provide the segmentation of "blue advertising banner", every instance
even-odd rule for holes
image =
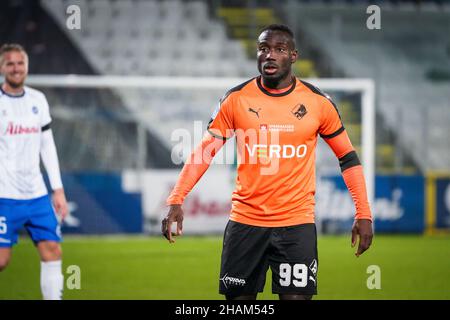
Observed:
[[[375,180],[376,187],[374,203],[371,204],[372,211],[374,218],[374,227],[376,232],[409,233],[420,233],[424,231],[424,210],[425,206],[424,187],[424,178],[421,176],[384,176],[378,175]],[[351,228],[353,221],[355,211],[353,202],[341,176],[334,176],[332,177],[324,177],[319,180],[317,184],[316,201],[316,220],[319,230],[324,233],[335,233],[348,232]]]
[[[375,227],[377,232],[402,232],[423,233],[425,226],[424,218],[425,210],[425,179],[421,176],[376,176],[376,183],[374,213],[376,218]]]
[[[84,173],[80,174],[64,174],[62,177],[67,199],[69,204],[70,215],[65,220],[62,225],[62,233],[97,234],[136,233],[142,233],[142,222],[141,195],[138,193],[128,193],[123,191],[122,186],[122,180],[120,174],[111,174]]]

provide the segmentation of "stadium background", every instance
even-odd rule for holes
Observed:
[[[38,84],[43,75],[89,75],[118,76],[117,81],[142,80],[198,82],[251,77],[256,75],[255,39],[262,26],[279,22],[289,24],[296,32],[300,58],[293,68],[301,78],[368,78],[375,84],[375,186],[373,203],[376,235],[373,248],[356,262],[348,245],[353,212],[352,203],[340,176],[337,161],[323,145],[319,145],[318,160],[317,224],[320,231],[319,246],[319,299],[409,299],[450,299],[450,125],[450,1],[374,1],[251,1],[59,0],[6,0],[0,12],[0,43],[17,42],[25,46],[30,56],[30,79],[37,79],[35,87],[45,92],[51,107],[54,132],[71,213],[63,225],[64,241],[64,266],[79,265],[81,270],[81,289],[65,290],[67,299],[219,299],[217,292],[221,234],[226,222],[233,182],[233,165],[215,165],[207,174],[186,203],[186,236],[170,246],[159,238],[159,221],[166,212],[164,201],[181,167],[171,158],[183,159],[189,150],[178,150],[170,136],[177,127],[194,133],[196,120],[203,129],[225,89],[158,88],[106,86],[86,87],[82,82],[65,86]],[[0,275],[0,298],[39,299],[37,256],[25,236],[15,249],[11,266]],[[361,152],[361,95],[351,90],[329,92],[337,104],[353,143]],[[368,265],[380,265],[382,273],[382,290],[369,290],[366,286]],[[381,9],[381,30],[369,30],[366,25],[368,5],[376,3]],[[66,9],[75,4],[80,11],[80,29],[70,29],[67,23],[73,12]],[[272,299],[269,283],[262,297]]]

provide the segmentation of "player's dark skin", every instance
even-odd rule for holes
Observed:
[[[297,60],[298,52],[295,48],[295,43],[291,36],[284,31],[263,31],[258,38],[257,47],[257,64],[264,86],[273,89],[281,89],[289,87],[295,79],[293,75],[291,66]],[[372,221],[365,219],[357,219],[353,224],[352,228],[351,247],[355,246],[359,237],[359,242],[357,250],[355,254],[358,257],[370,247],[373,238]],[[182,235],[183,220],[184,214],[181,205],[171,205],[167,215],[162,222],[162,233],[171,243],[175,242],[174,237]],[[312,295],[286,294],[279,294],[280,300],[310,300]],[[226,300],[256,300],[257,294],[253,295],[231,296],[226,296]],[[171,233],[173,222],[177,223],[177,229],[176,233]]]
[[[290,35],[281,31],[274,31],[270,30],[262,32],[258,38],[257,45],[257,63],[258,69],[262,77],[262,81],[265,86],[272,89],[282,89],[288,87],[293,84],[294,78],[291,66],[297,60],[298,52],[295,48],[295,43]]]

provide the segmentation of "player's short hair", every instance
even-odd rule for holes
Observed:
[[[26,51],[22,45],[15,43],[5,43],[7,44],[3,44],[0,48],[0,67],[3,63],[4,54],[13,51],[20,52],[24,53],[25,56],[28,61],[28,55]]]
[[[281,24],[271,24],[261,29],[260,34],[266,31],[276,31],[283,32],[289,36],[292,40],[292,42],[295,49],[295,37],[293,32],[287,25]]]

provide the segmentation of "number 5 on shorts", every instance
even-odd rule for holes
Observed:
[[[6,217],[0,217],[0,234],[5,234],[7,232]]]
[[[292,278],[292,283],[296,287],[306,287],[308,283],[308,277],[307,279],[308,269],[305,264],[294,264],[292,269],[290,264],[286,263],[282,263],[280,266],[280,286],[290,286]]]

